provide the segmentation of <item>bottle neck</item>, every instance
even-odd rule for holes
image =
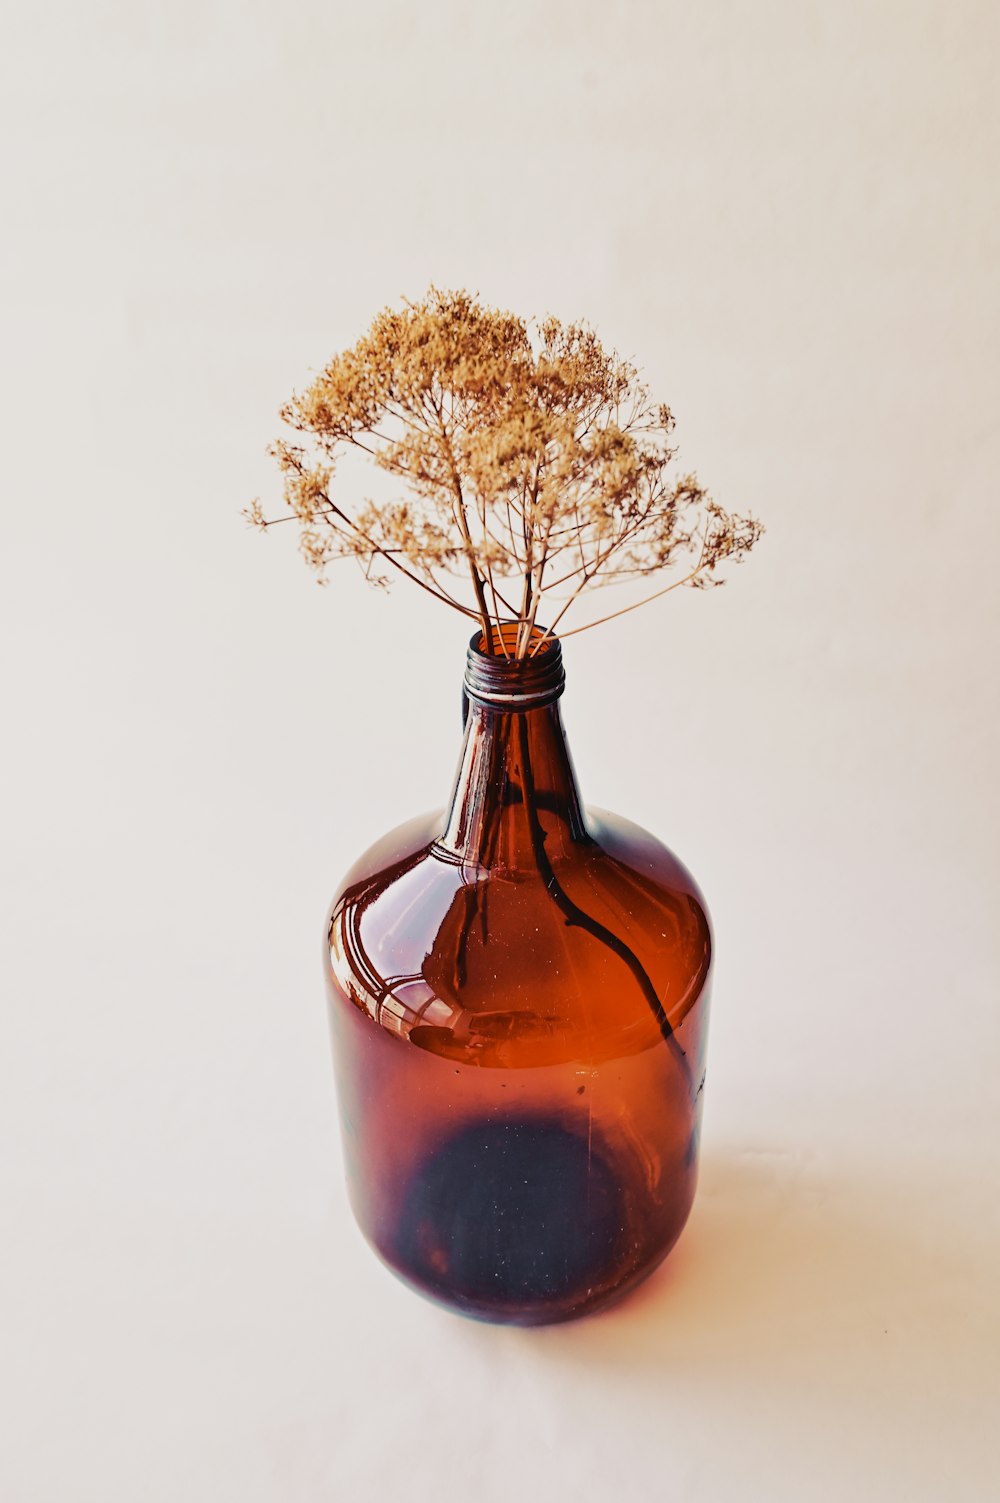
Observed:
[[[445,831],[438,843],[464,862],[491,870],[536,871],[587,837],[582,805],[558,703],[564,681],[559,643],[553,640],[534,658],[520,664],[483,654],[473,637],[465,681],[467,710],[464,741]]]

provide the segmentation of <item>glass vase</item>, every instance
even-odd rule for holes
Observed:
[[[616,1300],[659,1265],[682,1231],[695,1191],[712,952],[711,925],[702,894],[686,869],[658,839],[625,819],[581,804],[558,703],[564,683],[561,645],[554,637],[523,662],[511,658],[514,632],[504,627],[488,653],[479,633],[470,642],[464,685],[464,742],[448,809],[404,825],[377,842],[348,873],[333,902],[326,932],[325,965],[347,1181],[356,1221],[379,1257],[414,1289],[465,1315],[498,1322],[537,1324],[579,1316]]]

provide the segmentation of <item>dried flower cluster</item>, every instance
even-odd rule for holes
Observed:
[[[300,527],[300,550],[321,576],[334,558],[355,557],[373,583],[384,585],[397,572],[481,624],[487,650],[508,652],[497,626],[517,621],[515,656],[537,651],[588,587],[670,571],[670,583],[622,608],[628,611],[682,584],[701,588],[721,583],[719,564],[743,558],[763,531],[756,519],[726,514],[690,474],[672,476],[674,418],[667,406],[653,404],[634,367],[605,350],[589,327],[548,318],[537,325],[480,304],[472,295],[432,288],[422,301],[384,310],[358,344],[334,358],[303,395],[293,397],[280,414],[300,439],[271,446],[284,478],[285,499]],[[353,448],[401,483],[403,498],[347,508],[330,490],[338,459]],[[273,525],[255,500],[244,515],[262,529]],[[457,577],[472,585],[467,604],[446,583]],[[538,618],[543,599],[549,619],[543,631]]]

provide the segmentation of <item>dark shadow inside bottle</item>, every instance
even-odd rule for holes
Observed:
[[[589,1292],[615,1276],[624,1254],[625,1206],[622,1184],[600,1149],[553,1117],[470,1123],[440,1145],[412,1179],[400,1210],[391,1258],[430,1293],[467,1307],[470,1312],[516,1319],[521,1307],[537,1321],[544,1308],[569,1306],[586,1300]]]

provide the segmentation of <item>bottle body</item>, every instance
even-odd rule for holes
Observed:
[[[358,1225],[384,1262],[419,1291],[470,1316],[523,1325],[565,1319],[599,1308],[628,1290],[663,1260],[687,1220],[695,1189],[712,945],[708,913],[693,878],[661,843],[629,822],[580,806],[556,703],[518,709],[474,702],[450,810],[403,827],[374,846],[349,873],[329,910],[326,975],[348,1185]]]

